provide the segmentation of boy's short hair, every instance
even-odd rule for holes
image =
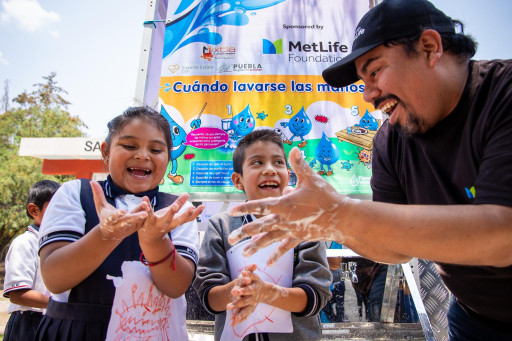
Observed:
[[[33,218],[28,211],[28,204],[33,203],[41,210],[46,202],[50,201],[50,200],[60,186],[60,183],[50,180],[42,180],[35,183],[30,189],[28,193],[27,200],[26,211],[28,218]]]
[[[260,141],[273,143],[280,147],[283,152],[284,157],[287,165],[287,156],[284,150],[283,143],[281,137],[278,133],[271,129],[258,129],[244,136],[239,142],[233,154],[233,171],[242,175],[243,175],[243,171],[242,167],[245,159],[245,153],[246,149],[256,142]]]

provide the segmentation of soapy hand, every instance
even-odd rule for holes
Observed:
[[[284,288],[264,281],[256,274],[254,272],[257,268],[257,264],[250,264],[244,268],[239,276],[235,281],[235,285],[231,292],[233,298],[233,302],[229,303],[226,308],[232,311],[231,322],[231,326],[234,326],[246,320],[254,311],[259,303],[265,303],[271,305],[274,300],[279,297],[288,295],[288,291]]]
[[[106,240],[121,240],[130,235],[141,228],[148,215],[146,211],[147,209],[148,202],[143,202],[130,213],[125,210],[115,208],[115,207],[108,203],[101,187],[97,182],[91,181],[91,187],[96,210],[99,218],[99,226],[102,237]]]
[[[232,208],[230,213],[234,216],[239,216],[247,214],[264,215],[264,217],[245,225],[231,233],[228,241],[233,244],[247,237],[262,233],[264,234],[251,242],[244,250],[244,255],[248,256],[276,241],[282,242],[273,252],[267,262],[268,265],[272,265],[287,251],[303,241],[335,240],[341,243],[345,242],[342,231],[336,226],[342,225],[344,207],[349,202],[356,202],[341,195],[328,183],[311,169],[303,159],[299,149],[295,147],[290,152],[289,161],[297,176],[298,180],[295,189],[287,189],[281,197],[274,197],[246,202]]]
[[[154,212],[147,197],[142,198],[147,204],[145,211],[148,215],[139,231],[139,239],[142,241],[147,241],[160,240],[166,236],[168,232],[183,224],[191,221],[197,218],[204,208],[203,204],[198,207],[190,207],[182,213],[178,213],[186,202],[189,196],[187,193],[179,196],[173,204],[169,206]]]

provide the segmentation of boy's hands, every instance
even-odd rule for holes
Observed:
[[[254,272],[257,268],[257,264],[253,264],[246,266],[239,276],[235,281],[235,285],[231,292],[234,301],[227,305],[226,309],[233,310],[231,318],[231,326],[234,326],[246,320],[254,311],[259,303],[265,303],[271,305],[274,300],[279,297],[288,295],[288,291],[284,288],[264,281],[256,274]]]
[[[149,202],[143,202],[135,209],[131,213],[127,213],[126,210],[120,210],[109,204],[105,198],[102,188],[97,182],[92,181],[91,186],[95,205],[99,220],[99,229],[104,240],[121,240],[130,235],[141,228],[148,215],[147,211]],[[149,209],[151,209],[151,205],[149,205]]]
[[[192,207],[189,208],[184,212],[177,214],[186,202],[189,196],[188,194],[182,194],[172,205],[154,212],[147,197],[143,197],[143,203],[146,203],[145,210],[147,217],[143,223],[142,227],[138,230],[139,236],[139,240],[142,242],[149,242],[157,240],[162,240],[170,231],[183,224],[191,221],[197,218],[204,208],[203,204],[196,208]]]

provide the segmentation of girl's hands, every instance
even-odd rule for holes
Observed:
[[[172,205],[154,212],[147,197],[143,197],[143,203],[146,203],[147,209],[146,208],[147,217],[144,222],[141,229],[138,230],[140,243],[162,240],[170,231],[183,224],[189,222],[197,218],[204,208],[203,204],[196,208],[194,207],[190,207],[185,211],[179,214],[178,213],[186,202],[189,196],[188,194],[182,194]]]
[[[263,281],[258,275],[253,272],[257,269],[257,264],[253,264],[246,266],[239,276],[235,281],[235,285],[231,292],[234,301],[227,305],[226,309],[232,310],[231,322],[231,326],[234,326],[246,320],[254,311],[259,303],[273,304],[271,303],[280,296],[287,296],[288,292],[285,288]]]
[[[104,240],[121,240],[130,235],[141,228],[148,215],[147,210],[151,208],[148,202],[142,202],[136,209],[129,213],[125,210],[120,210],[109,204],[106,200],[101,186],[96,182],[92,181],[91,186],[95,205],[99,220],[99,229]]]

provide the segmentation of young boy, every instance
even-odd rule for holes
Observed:
[[[226,254],[231,247],[227,240],[230,233],[256,218],[251,216],[233,217],[225,211],[210,218],[201,249],[196,277],[193,285],[206,309],[215,315],[215,340],[219,340],[223,331],[226,317],[226,308],[233,309],[232,325],[240,323],[250,315],[260,302],[291,312],[293,329],[292,333],[249,334],[243,340],[319,340],[321,336],[320,311],[330,297],[331,274],[327,265],[324,243],[308,242],[299,244],[294,250],[292,288],[285,288],[265,282],[255,273],[256,264],[249,264],[238,278],[231,278]],[[232,180],[235,187],[245,192],[248,200],[254,200],[272,196],[281,196],[284,189],[288,184],[289,176],[286,156],[280,136],[271,129],[255,130],[241,139],[233,155],[233,169]]]
[[[27,199],[26,214],[34,221],[24,233],[14,239],[10,246],[5,259],[4,297],[9,298],[11,303],[7,311],[11,314],[5,329],[4,341],[23,340],[32,340],[42,317],[43,309],[47,308],[49,294],[42,280],[39,267],[38,244],[38,231],[46,209],[51,198],[61,185],[55,181],[43,180],[36,183],[30,188]]]

